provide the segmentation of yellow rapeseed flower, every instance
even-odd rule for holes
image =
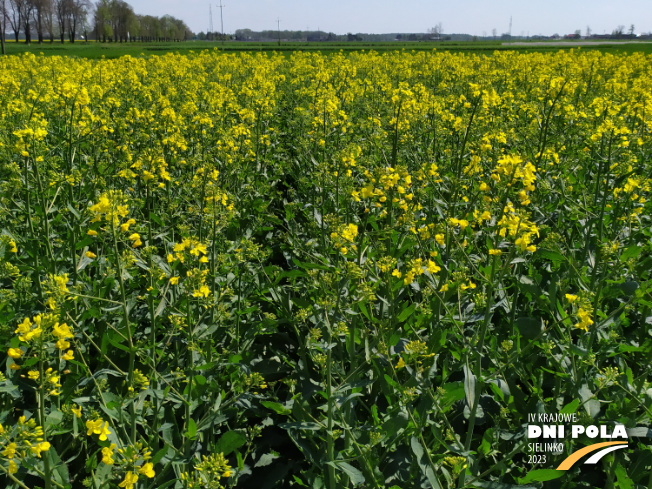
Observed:
[[[133,489],[134,485],[137,483],[138,479],[138,474],[132,472],[128,472],[125,474],[125,478],[118,486],[123,488],[126,489]]]
[[[87,431],[87,436],[91,436],[93,434],[99,435],[99,440],[103,441],[107,440],[107,436],[111,433],[109,429],[109,425],[108,422],[104,422],[100,417],[99,419],[92,421],[88,419],[86,423]]]
[[[146,463],[139,469],[139,473],[144,475],[149,478],[153,478],[155,476],[155,472],[153,469],[153,464],[149,462],[147,463]]]
[[[17,348],[9,348],[8,350],[8,354],[11,358],[15,359],[19,359],[22,355],[23,353],[21,349]]]

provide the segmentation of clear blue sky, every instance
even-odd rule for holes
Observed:
[[[652,32],[652,0],[391,0],[332,0],[328,1],[302,0],[223,0],[224,32],[231,33],[240,28],[250,28],[254,30],[276,29],[279,17],[281,29],[298,30],[317,29],[338,34],[355,33],[423,32],[441,22],[444,33],[467,33],[475,35],[491,35],[493,28],[500,34],[508,31],[511,15],[513,35],[568,34],[580,29],[584,35],[588,25],[595,34],[609,33],[621,24],[628,30],[633,23],[636,33]],[[220,31],[220,16],[219,1],[193,0],[127,0],[138,14],[162,15],[169,14],[184,20],[194,32],[207,31],[209,23],[209,4],[212,5],[214,30]]]

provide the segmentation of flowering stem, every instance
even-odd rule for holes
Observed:
[[[500,282],[501,277],[497,275],[496,271],[498,263],[498,255],[492,255],[491,268],[488,281],[487,302],[483,321],[477,337],[478,339],[477,343],[474,347],[474,357],[473,374],[475,377],[475,388],[473,404],[470,408],[470,413],[464,446],[465,452],[469,452],[472,441],[482,385],[481,379],[482,367],[482,360],[485,337],[491,317],[495,298],[494,297],[495,283]],[[465,484],[466,471],[462,471],[460,475],[458,487],[462,488]],[[493,240],[493,249],[499,248],[498,247],[500,233],[495,232]],[[508,196],[507,187],[501,201],[500,209],[504,209]],[[516,165],[508,181],[512,182],[516,171]],[[505,270],[502,267],[500,271]]]
[[[133,386],[133,375],[135,363],[135,351],[129,318],[129,314],[126,300],[126,296],[119,252],[117,244],[117,239],[115,225],[112,219],[111,224],[115,257],[118,274],[118,279],[120,288],[123,314],[127,331],[127,338],[129,345],[129,366],[127,374],[127,386]],[[131,424],[131,441],[133,445],[136,442],[135,403],[133,400],[130,406]]]
[[[213,207],[212,226],[211,258],[210,265],[211,289],[213,301],[213,305],[211,308],[211,324],[214,324],[215,320],[215,310],[217,306],[216,264],[216,253],[217,219],[217,215],[215,195],[215,186],[212,187],[212,203]]]
[[[44,374],[44,370],[43,359],[44,355],[43,346],[43,339],[42,336],[39,340],[39,384],[38,395],[39,423],[43,430],[43,442],[47,442],[47,436],[45,426],[45,388],[44,384],[46,380]],[[49,458],[46,455],[43,459],[44,465],[44,477],[45,489],[51,489],[51,471]]]
[[[192,392],[193,374],[194,368],[193,363],[193,351],[194,347],[193,342],[193,328],[191,319],[192,317],[192,299],[190,295],[188,295],[188,305],[186,319],[188,331],[187,356],[186,375],[187,387],[186,385],[187,395],[185,400],[184,433],[183,437],[184,443],[184,457],[186,460],[190,460],[190,455],[191,441],[186,435],[189,429],[191,418],[191,408]],[[192,464],[188,463],[186,469],[187,473],[192,470]]]
[[[328,468],[328,485],[329,489],[335,489],[337,486],[335,472],[335,468],[332,464],[334,460],[333,419],[333,411],[332,372],[332,328],[328,320],[328,312],[324,311],[327,324],[327,387],[326,391],[328,396],[327,403],[327,459],[329,463]]]
[[[34,254],[36,281],[40,300],[43,301],[43,296],[40,278],[39,279],[40,269],[40,259],[39,261],[40,251],[39,240],[35,238],[35,234],[31,214],[31,197],[29,185],[28,160],[26,158],[24,164],[24,180],[26,196],[26,203],[25,207],[27,212],[27,218],[28,226],[30,230],[32,238],[36,244],[36,253]]]
[[[0,468],[5,474],[7,476],[13,481],[20,487],[23,489],[31,489],[19,480],[2,465],[0,463]]]
[[[493,255],[487,295],[487,303],[483,322],[478,337],[478,341],[474,348],[475,354],[475,364],[473,367],[473,374],[475,377],[475,384],[473,404],[470,408],[470,413],[466,437],[464,447],[465,452],[469,452],[473,436],[474,428],[477,415],[477,411],[481,389],[481,382],[480,378],[482,366],[481,363],[485,337],[488,326],[491,316],[491,312],[494,300],[494,278],[497,262],[497,255]],[[462,471],[460,475],[459,484],[460,488],[464,487],[465,483],[466,471]]]
[[[46,205],[43,188],[38,169],[38,163],[34,161],[33,169],[35,174],[38,187],[38,195],[40,198],[40,202],[43,212],[43,221],[45,229],[45,241],[48,258],[50,259],[50,268],[53,274],[55,271],[55,261],[50,238],[50,233],[49,220],[47,216],[48,212],[48,208]]]
[[[551,105],[546,117],[540,136],[539,147],[539,151],[537,155],[537,159],[536,166],[538,169],[540,167],[540,163],[543,157],[543,153],[547,140],[549,125],[551,117],[554,112],[555,106],[562,94],[567,83],[568,83],[568,79],[565,79],[559,91],[554,98]],[[546,103],[550,100],[546,100],[545,104]],[[545,105],[544,107],[544,114],[545,112]]]

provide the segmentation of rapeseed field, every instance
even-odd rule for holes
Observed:
[[[647,437],[652,405],[650,373],[652,313],[650,192],[652,180],[652,57],[640,54],[615,55],[573,50],[549,54],[502,52],[486,55],[433,52],[248,54],[198,53],[96,60],[28,55],[0,59],[0,334],[6,363],[0,378],[0,478],[9,488],[187,488],[268,487],[478,488],[543,487],[554,478],[555,487],[649,487],[652,459]],[[574,426],[629,429],[627,440],[583,435],[534,438],[535,414],[572,415]],[[592,463],[555,470],[567,456],[588,444],[624,440],[629,446]]]

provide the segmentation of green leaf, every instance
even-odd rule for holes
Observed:
[[[163,223],[160,218],[156,215],[152,213],[150,213],[150,216],[153,222],[154,222],[160,226],[163,226]]]
[[[362,313],[367,319],[371,321],[371,318],[365,304],[364,303],[360,303],[359,306],[359,308]]]
[[[77,265],[77,272],[79,272],[85,269],[89,264],[93,262],[92,258],[87,257],[85,253],[85,249],[83,254],[82,254],[80,259]]]
[[[620,257],[621,261],[626,261],[632,258],[634,258],[638,256],[641,252],[643,248],[642,246],[636,245],[632,245],[628,247],[622,252],[622,253]]]
[[[329,269],[333,268],[325,265],[312,263],[303,263],[298,260],[295,258],[291,259],[295,264],[301,268],[308,269],[331,270]]]
[[[65,487],[70,487],[69,483],[70,481],[70,475],[67,466],[62,461],[56,450],[52,445],[50,448],[42,454],[43,457],[47,457],[52,468],[52,479],[59,483]]]
[[[616,485],[619,489],[634,489],[635,485],[631,478],[630,478],[626,469],[619,464],[615,468],[614,472],[616,476],[617,480]]]
[[[542,331],[542,322],[540,318],[526,317],[521,317],[515,320],[515,324],[520,333],[522,337],[526,339],[531,340],[537,337]]]
[[[449,407],[454,403],[465,398],[465,388],[463,382],[452,382],[443,385],[444,392],[441,398],[441,407],[445,410]]]
[[[275,281],[275,284],[278,284],[282,279],[286,278],[293,279],[307,276],[307,275],[304,271],[298,270],[294,270],[286,271],[279,274]]]
[[[327,464],[332,466],[343,472],[348,476],[350,481],[354,486],[361,484],[365,482],[365,478],[361,471],[347,463],[342,461],[336,460],[337,461],[328,462]]]
[[[563,476],[567,472],[553,469],[537,469],[529,472],[524,478],[520,478],[519,481],[520,484],[525,484],[531,482],[542,482],[551,480],[556,479]]]
[[[399,384],[392,379],[389,375],[385,374],[384,373],[384,378],[387,383],[391,386],[396,389],[400,389],[400,388]]]
[[[463,368],[465,378],[464,379],[464,388],[467,405],[471,408],[475,405],[476,387],[476,377],[468,366],[469,365],[464,365]]]
[[[601,405],[599,401],[593,398],[595,396],[586,383],[581,386],[578,392],[581,398],[583,404],[588,414],[593,418],[594,418],[599,414]]]
[[[163,297],[160,302],[155,311],[154,316],[155,317],[157,317],[164,311],[166,306],[166,302],[165,297]]]
[[[483,435],[481,444],[479,448],[479,452],[483,455],[485,455],[491,451],[494,440],[493,439],[494,430],[489,428]]]
[[[556,268],[563,262],[566,261],[565,257],[561,254],[555,251],[544,249],[537,249],[537,255],[552,261]]]
[[[154,465],[158,464],[168,452],[169,447],[168,445],[164,445],[160,450],[158,450],[154,456],[151,461]]]
[[[575,413],[580,404],[580,400],[578,399],[574,399],[574,400],[564,406],[560,412],[562,414],[570,414]]]
[[[627,380],[630,386],[633,386],[634,382],[633,373],[631,369],[632,368],[627,367],[626,372],[625,370]]]
[[[401,312],[397,317],[397,321],[399,322],[403,322],[409,318],[416,309],[416,305],[417,304],[413,303],[408,307],[403,309]]]
[[[504,483],[489,481],[491,482],[481,481],[476,481],[471,483],[472,486],[483,489],[538,489],[541,487],[538,485],[516,485]]]
[[[442,489],[435,474],[427,458],[424,450],[420,442],[417,437],[413,436],[411,438],[411,448],[417,459],[418,464],[422,472],[430,483],[433,489]]]
[[[229,431],[224,434],[218,441],[214,451],[223,453],[225,456],[231,453],[235,450],[242,446],[246,443],[246,437],[242,433],[234,431]]]
[[[76,219],[81,219],[81,216],[79,212],[69,204],[67,204],[67,208],[73,215]]]
[[[295,475],[292,475],[292,476],[294,480],[299,486],[304,487],[308,487],[300,478]]]
[[[195,421],[191,418],[188,422],[188,426],[187,433],[186,431],[185,435],[187,438],[194,439],[196,435],[197,431],[197,429]]]
[[[53,411],[48,414],[46,418],[45,425],[45,430],[49,430],[57,426],[62,422],[63,418],[63,412],[56,410],[58,411]]]
[[[405,412],[401,411],[392,416],[388,416],[382,425],[382,430],[385,436],[389,438],[395,437],[399,435],[409,424],[409,420],[408,416]]]
[[[294,423],[283,423],[278,426],[287,430],[294,429],[305,430],[316,431],[320,430],[324,427],[318,423],[310,422],[298,422]]]
[[[275,459],[279,458],[279,456],[272,453],[267,453],[263,455],[262,455],[259,460],[255,463],[254,467],[262,467],[270,465]]]
[[[262,401],[261,404],[262,405],[267,408],[272,410],[278,414],[283,415],[290,415],[292,411],[288,409],[280,403],[276,402],[268,401]]]
[[[622,290],[625,294],[626,295],[630,297],[634,294],[639,287],[639,283],[633,280],[628,280],[623,283],[620,286]]]

